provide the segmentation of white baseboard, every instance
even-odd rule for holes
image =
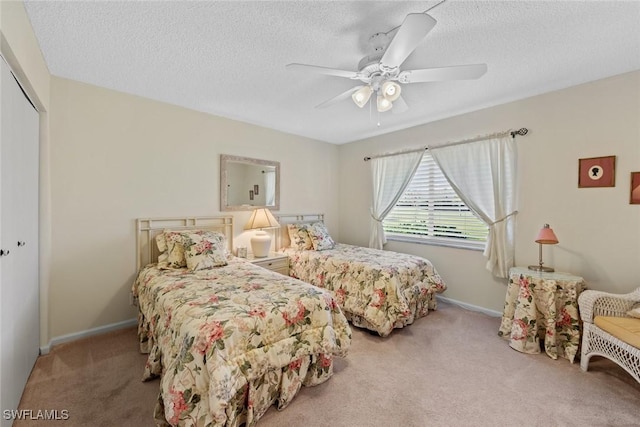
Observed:
[[[502,317],[502,313],[497,311],[491,310],[483,307],[477,306],[459,301],[449,298],[438,295],[437,294],[436,298],[444,302],[452,304],[468,310],[479,312],[494,317]]]
[[[87,330],[52,338],[48,344],[48,345],[40,347],[40,355],[48,354],[53,346],[63,343],[74,341],[80,339],[113,331],[137,325],[137,318],[127,320]]]

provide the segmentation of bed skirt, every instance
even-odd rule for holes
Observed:
[[[402,328],[415,322],[419,318],[427,316],[430,310],[437,310],[437,301],[436,294],[431,292],[416,297],[409,300],[409,312],[404,316],[397,317],[394,323],[389,322],[381,325],[375,325],[367,320],[364,316],[356,314],[343,310],[344,315],[349,321],[353,325],[360,328],[364,328],[376,333],[383,337],[390,335],[393,329]]]
[[[207,413],[210,403],[203,400],[198,402],[187,402],[189,398],[181,393],[170,393],[165,397],[162,393],[162,382],[154,412],[154,418],[157,426],[187,426],[206,425],[226,427],[254,426],[273,404],[279,410],[283,410],[291,402],[302,386],[314,386],[326,382],[333,374],[333,356],[320,353],[303,356],[294,361],[279,367],[273,367],[257,378],[247,380],[247,384],[226,402],[226,420],[220,422]],[[162,375],[162,356],[160,348],[155,341],[152,331],[153,325],[145,320],[143,314],[138,313],[138,333],[141,353],[148,354],[142,381],[152,380]],[[201,415],[197,418],[179,419],[172,417],[173,412],[172,408],[190,404],[199,405],[199,410],[195,411]],[[208,396],[207,390],[202,390],[202,396]]]

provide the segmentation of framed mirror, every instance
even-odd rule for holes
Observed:
[[[279,210],[280,192],[280,162],[221,154],[220,167],[220,211],[252,210],[259,207],[264,207],[274,210]]]

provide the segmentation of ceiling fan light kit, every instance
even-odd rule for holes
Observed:
[[[388,100],[392,102],[398,99],[401,93],[401,89],[400,85],[394,82],[390,81],[386,81],[382,86],[382,93],[384,97]]]
[[[377,99],[377,110],[380,112],[385,112],[391,109],[393,106],[392,102],[383,96],[378,94]]]
[[[369,100],[371,96],[373,91],[371,87],[367,85],[368,86],[363,86],[355,92],[353,93],[352,98],[354,102],[358,107],[362,108],[366,105]]]
[[[407,105],[401,97],[402,90],[400,84],[407,84],[440,81],[476,79],[487,73],[487,64],[476,64],[400,71],[400,67],[438,22],[427,13],[411,13],[406,16],[402,24],[391,39],[387,33],[376,33],[369,39],[373,49],[372,54],[364,57],[358,64],[358,71],[348,71],[312,65],[293,63],[287,65],[287,69],[308,71],[326,75],[348,78],[361,81],[364,85],[350,89],[335,97],[316,106],[318,108],[324,108],[351,96],[354,103],[361,108],[368,103],[373,93],[377,93],[376,104],[378,112],[384,112],[392,109],[394,101],[398,104],[397,113],[407,110]]]

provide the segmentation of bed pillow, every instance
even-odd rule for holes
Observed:
[[[311,238],[308,232],[309,224],[287,224],[287,226],[291,244],[289,245],[292,247],[299,250],[309,250],[313,249],[313,246]]]
[[[159,254],[158,258],[157,267],[161,270],[171,269],[170,268],[168,264],[168,255],[166,252],[162,252],[164,253]]]
[[[164,233],[167,249],[167,268],[182,268],[186,267],[186,260],[184,252],[183,237],[183,232],[179,231],[173,231],[165,230]]]
[[[312,223],[308,228],[308,233],[312,242],[313,248],[314,250],[319,251],[330,249],[333,249],[335,246],[335,242],[331,237],[324,223],[320,222]]]
[[[208,269],[227,265],[227,255],[225,250],[226,244],[225,238],[222,234],[215,232],[207,231],[203,233],[183,233],[183,244],[186,263],[187,268],[193,271]]]
[[[167,245],[164,233],[165,232],[158,234],[155,239],[156,240],[156,244],[159,251],[159,253],[163,253],[167,251]]]
[[[160,269],[169,269],[168,262],[168,257],[166,240],[163,232],[159,234],[155,237],[156,244],[159,252],[157,263],[157,267]]]
[[[184,243],[185,236],[190,235],[207,235],[210,237],[217,234],[222,240],[221,245],[225,258],[230,259],[232,256],[227,248],[225,236],[220,233],[208,230],[202,230],[195,229],[191,230],[185,230],[179,231],[165,230],[163,234],[166,242],[167,249],[166,254],[168,254],[166,268],[174,269],[187,267]]]

